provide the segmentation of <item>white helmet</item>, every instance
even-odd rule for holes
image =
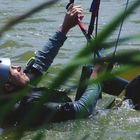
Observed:
[[[0,58],[0,86],[1,86],[7,82],[9,78],[10,70],[11,62],[9,58]]]

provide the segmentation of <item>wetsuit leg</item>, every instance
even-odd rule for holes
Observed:
[[[125,88],[128,83],[128,81],[121,78],[116,77],[110,80],[106,80],[108,81],[103,82],[103,84],[102,88],[103,92],[113,95],[118,96],[121,92],[124,88],[125,90]]]
[[[134,105],[137,106],[139,105],[139,107],[140,110],[140,106],[139,103],[140,105],[140,75],[136,76],[126,87],[126,92],[125,99],[131,99],[132,100]]]

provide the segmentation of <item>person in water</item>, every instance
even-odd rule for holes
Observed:
[[[42,75],[47,71],[54,59],[58,52],[60,48],[64,43],[67,38],[66,36],[69,30],[79,23],[78,22],[77,17],[83,18],[83,10],[80,6],[70,5],[65,15],[63,23],[53,37],[51,37],[43,48],[37,52],[34,58],[29,61],[25,69],[26,70],[22,70],[21,66],[16,66],[11,64],[10,58],[0,58],[0,87],[3,92],[2,94],[7,95],[11,95],[17,91],[21,89],[31,82],[36,78]],[[101,87],[99,83],[89,85],[79,100],[73,101],[69,98],[67,98],[62,92],[62,98],[60,94],[57,94],[58,91],[51,93],[52,98],[41,106],[39,112],[33,118],[33,122],[39,124],[43,123],[45,121],[51,121],[53,122],[58,121],[62,121],[79,118],[86,118],[92,114],[96,104],[98,98],[101,91]],[[27,114],[32,110],[32,106],[35,102],[39,102],[39,100],[42,96],[46,89],[47,88],[33,88],[30,93],[25,93],[24,98],[17,102],[13,108],[7,113],[3,122],[8,124],[12,124],[19,123],[26,118]],[[3,101],[5,102],[0,101],[1,107],[4,105],[9,103],[9,98],[8,101]],[[93,71],[94,75],[96,75],[96,71]],[[66,97],[66,101],[61,99]],[[55,98],[60,98],[56,100]],[[54,115],[49,115],[52,113]],[[93,78],[93,76],[90,77]]]
[[[73,27],[79,23],[77,19],[79,16],[83,19],[83,10],[80,6],[76,6],[70,5],[66,14],[62,25],[59,29],[54,35],[54,36],[50,38],[45,46],[40,50],[36,54],[34,59],[30,60],[26,67],[24,71],[22,71],[21,67],[17,66],[11,65],[11,62],[9,58],[0,58],[0,87],[4,92],[3,94],[9,95],[13,94],[20,89],[24,87],[24,86],[43,74],[43,73],[47,71],[53,61],[59,50],[67,38],[66,36],[69,30]],[[122,90],[128,85],[126,89],[126,98],[131,98],[132,100],[134,95],[130,96],[129,90],[131,83],[129,84],[127,83],[129,82],[119,78],[114,78],[111,80],[106,81],[103,83],[95,83],[88,85],[82,94],[77,100],[73,101],[64,94],[66,93],[61,93],[61,95],[55,90],[50,94],[51,98],[45,103],[41,105],[40,110],[33,118],[33,121],[29,123],[33,125],[36,124],[41,124],[45,121],[59,122],[62,121],[80,118],[86,118],[93,114],[97,101],[102,91],[114,95],[119,95]],[[26,118],[27,114],[31,111],[33,106],[35,102],[39,102],[39,100],[43,95],[43,93],[48,94],[46,93],[47,89],[45,88],[33,88],[30,93],[25,93],[24,98],[17,102],[13,108],[8,112],[3,121],[4,123],[11,124],[19,123]],[[101,65],[96,64],[93,69],[90,70],[91,76],[90,78],[93,78],[97,76],[101,68]],[[1,106],[9,103],[9,101],[0,102]]]

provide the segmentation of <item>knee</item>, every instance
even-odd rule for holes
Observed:
[[[132,99],[133,103],[136,104],[140,103],[140,75],[138,75],[127,85],[126,90],[126,98],[131,99]]]

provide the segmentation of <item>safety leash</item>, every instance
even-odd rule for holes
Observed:
[[[111,71],[113,68],[114,62],[113,61],[115,58],[118,45],[121,33],[124,21],[124,18],[122,18],[122,21],[120,25],[119,31],[115,45],[115,48],[113,52],[112,59],[111,58],[112,61],[108,64],[107,71]],[[125,14],[129,4],[129,0],[127,0],[126,3],[126,5],[124,11],[124,16]]]
[[[92,2],[90,10],[91,14],[91,18],[90,23],[88,29],[88,35],[91,36],[92,35],[94,30],[94,24],[96,19],[96,27],[97,29],[98,21],[98,16],[99,10],[100,0],[93,0],[93,2]],[[97,35],[97,31],[96,29],[95,38]]]
[[[95,32],[94,36],[96,40],[98,28],[98,16],[99,12],[100,0],[93,0],[90,8],[91,16],[90,23],[88,29],[88,36],[91,36],[89,37],[93,36],[94,27],[95,25]],[[100,55],[99,51],[96,51],[95,53],[99,59],[100,57],[101,59],[101,53]]]

